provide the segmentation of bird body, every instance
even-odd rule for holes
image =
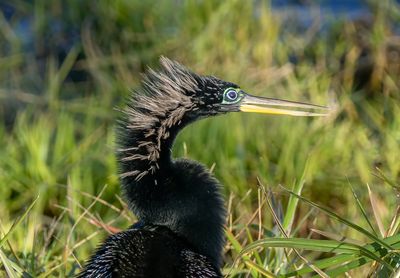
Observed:
[[[151,225],[142,225],[138,228],[133,227],[125,231],[110,236],[97,251],[90,261],[84,272],[81,273],[79,277],[161,277],[168,278],[183,277],[221,277],[219,270],[213,266],[206,256],[194,252],[185,239],[179,237],[166,227]]]
[[[220,268],[222,261],[222,251],[224,243],[223,230],[225,212],[218,182],[205,167],[197,162],[185,159],[173,159],[171,155],[172,145],[179,131],[189,124],[201,118],[239,111],[294,115],[299,116],[314,116],[322,114],[304,111],[306,109],[324,109],[324,107],[308,104],[263,98],[257,98],[247,94],[235,84],[210,76],[197,75],[181,65],[166,58],[161,58],[161,69],[157,72],[150,69],[144,76],[141,88],[132,95],[119,122],[117,138],[117,155],[119,163],[122,188],[130,208],[139,220],[139,224],[123,232],[111,236],[102,244],[81,273],[79,277],[221,277]],[[286,110],[275,106],[300,108],[303,110]]]

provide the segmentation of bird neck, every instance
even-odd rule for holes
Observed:
[[[131,209],[141,221],[151,224],[166,226],[178,235],[183,238],[198,252],[209,257],[216,267],[220,266],[223,243],[223,227],[225,220],[225,212],[218,182],[205,167],[194,161],[180,159],[172,160],[171,153],[173,143],[179,131],[194,120],[178,108],[173,111],[166,113],[164,118],[159,119],[146,128],[134,128],[123,124],[121,132],[119,156],[122,185]],[[144,127],[145,123],[136,126]]]
[[[126,123],[120,127],[118,157],[120,164],[120,175],[124,184],[126,179],[130,184],[133,178],[135,184],[147,184],[151,183],[158,184],[157,177],[162,176],[163,173],[171,167],[172,161],[172,146],[179,131],[192,121],[190,118],[177,117],[175,111],[165,112],[165,118],[155,118],[153,122],[140,124],[136,123],[136,127]],[[148,121],[148,119],[143,118],[142,121]]]

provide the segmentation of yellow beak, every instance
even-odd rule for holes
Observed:
[[[247,112],[261,113],[268,114],[286,115],[299,116],[327,116],[330,109],[328,107],[298,102],[277,99],[271,98],[265,98],[257,97],[245,94],[241,102],[240,107],[240,111]]]

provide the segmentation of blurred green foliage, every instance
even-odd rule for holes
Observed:
[[[284,218],[288,196],[277,185],[283,185],[366,228],[367,222],[355,203],[349,184],[353,187],[371,220],[374,205],[386,230],[397,213],[400,172],[400,47],[399,38],[391,29],[392,23],[399,18],[399,5],[383,0],[382,5],[374,8],[374,15],[367,23],[338,21],[322,37],[312,25],[306,33],[294,33],[282,28],[281,18],[272,11],[267,1],[134,1],[130,0],[102,1],[17,1],[13,4],[17,10],[10,21],[0,14],[0,114],[4,119],[0,129],[0,230],[0,239],[35,198],[40,196],[29,214],[12,232],[5,244],[0,245],[0,271],[18,275],[71,277],[106,234],[105,229],[99,229],[98,222],[124,229],[134,221],[121,200],[114,149],[114,124],[126,97],[139,86],[140,74],[148,65],[157,69],[159,56],[163,55],[179,61],[198,73],[214,75],[241,85],[244,90],[254,94],[335,106],[336,110],[328,118],[312,119],[234,114],[202,121],[186,128],[178,138],[174,148],[174,156],[185,156],[200,161],[211,168],[222,184],[230,214],[227,225],[228,241],[226,249],[224,272],[237,277],[250,273],[253,277],[289,272],[281,267],[283,253],[277,250],[273,260],[266,249],[231,266],[241,248],[258,238],[279,233],[269,210],[258,210],[263,199],[257,185],[257,178],[276,193],[274,210]],[[291,236],[319,238],[323,236],[310,232],[311,228],[328,231],[367,243],[366,236],[317,212],[305,204],[292,203],[290,221],[294,221]],[[24,17],[30,19],[33,45],[28,45],[15,32],[15,28]],[[60,56],[56,49],[66,36],[77,36]],[[73,71],[85,76],[78,82],[71,81]],[[369,269],[357,268],[352,275],[364,275]],[[309,254],[311,261],[321,257],[319,252]],[[253,261],[265,269],[265,273],[255,267]],[[374,195],[368,194],[367,183],[371,186]],[[100,202],[92,197],[101,193]],[[289,62],[295,56],[296,63]]]

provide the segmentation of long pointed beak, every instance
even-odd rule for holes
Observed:
[[[250,112],[270,114],[286,115],[299,116],[324,116],[328,115],[330,109],[328,107],[311,104],[304,103],[271,98],[265,98],[252,96],[246,93],[240,104],[240,111],[246,112]]]

